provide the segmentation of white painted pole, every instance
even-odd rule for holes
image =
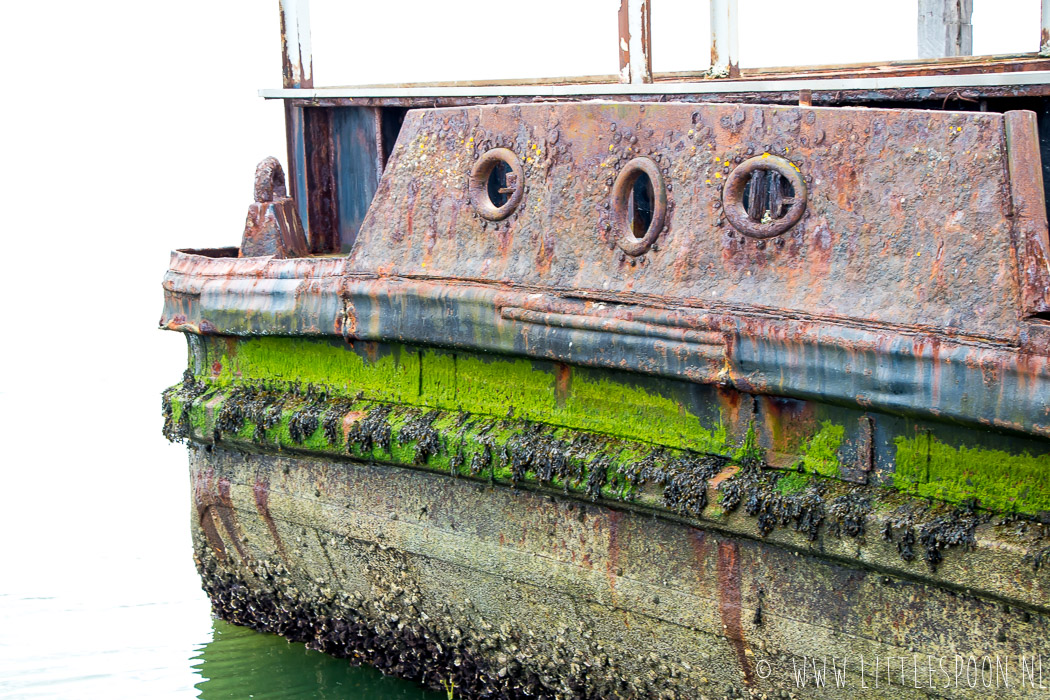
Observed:
[[[738,14],[738,0],[711,0],[710,7],[711,55],[711,66],[708,75],[715,78],[732,77],[739,77]]]
[[[283,83],[285,88],[313,88],[312,65],[312,52],[309,10],[309,0],[280,0],[281,24],[283,59]]]
[[[972,0],[918,0],[918,17],[917,26],[919,58],[935,58],[972,55]]]
[[[650,0],[621,0],[618,19],[619,33],[620,83],[652,83]]]

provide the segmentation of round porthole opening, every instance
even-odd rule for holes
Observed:
[[[783,218],[794,200],[795,191],[789,180],[775,170],[756,169],[750,173],[743,192],[743,206],[750,220],[757,223],[769,223]]]
[[[652,182],[644,172],[639,171],[630,190],[629,199],[627,206],[629,228],[636,239],[643,239],[648,232],[652,222],[654,194]]]
[[[650,249],[663,228],[667,202],[666,189],[659,167],[652,159],[640,157],[628,162],[617,176],[611,192],[611,206],[613,217],[619,236],[618,244],[622,251],[632,256],[641,255]]]
[[[469,189],[471,203],[480,216],[491,221],[499,221],[509,216],[521,201],[524,190],[524,175],[519,159],[511,150],[504,148],[496,148],[485,152],[475,163],[470,174]]]
[[[763,239],[779,235],[787,231],[800,221],[806,209],[807,188],[799,170],[793,163],[781,157],[765,154],[741,162],[727,177],[722,196],[724,214],[734,229],[749,237]]]
[[[487,192],[489,200],[496,208],[502,207],[509,201],[514,188],[514,176],[509,163],[499,159],[492,168],[487,180]]]

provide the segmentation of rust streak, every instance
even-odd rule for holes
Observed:
[[[269,484],[261,480],[256,482],[254,489],[254,496],[257,510],[265,522],[282,559],[287,563],[290,562],[288,555],[278,531],[274,520],[270,512],[268,503],[269,495]]]
[[[621,513],[617,511],[608,511],[608,561],[606,567],[606,571],[612,596],[611,605],[616,606],[616,581],[619,575],[619,566],[621,551],[619,536],[619,526],[621,517]]]
[[[214,500],[209,486],[213,473],[208,470],[195,476],[193,485],[194,503],[201,528],[210,545],[220,559],[225,560],[226,556],[226,548],[216,526],[214,514],[212,507]]]
[[[217,505],[213,503],[212,508],[222,522],[231,539],[233,545],[243,561],[247,561],[249,557],[243,546],[238,535],[238,529],[230,491],[230,481],[226,478],[219,478],[218,483],[219,492]]]
[[[719,587],[719,609],[726,637],[732,646],[745,677],[745,684],[751,687],[754,683],[754,671],[748,658],[747,649],[741,622],[741,587],[738,543],[731,541],[723,541],[718,543],[718,560],[717,564]]]

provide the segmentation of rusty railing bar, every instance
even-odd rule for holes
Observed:
[[[510,85],[365,88],[343,87],[300,89],[261,89],[258,94],[263,98],[305,100],[350,97],[474,97],[497,96],[544,96],[553,97],[583,95],[637,94],[688,94],[746,92],[783,92],[805,90],[879,90],[899,88],[973,87],[1038,85],[1050,82],[1050,71],[1028,71],[1012,73],[1003,73],[826,79],[814,78],[784,80],[712,81],[639,84],[605,83],[549,85]]]
[[[313,88],[312,63],[312,51],[309,10],[309,0],[280,0],[283,86],[287,89],[294,88]]]
[[[619,53],[619,78],[621,83],[634,84],[648,84],[653,82],[651,55],[651,43],[650,0],[621,0],[618,15]]]

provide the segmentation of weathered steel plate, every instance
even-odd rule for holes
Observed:
[[[709,306],[745,308],[929,328],[977,336],[1016,339],[1022,315],[1004,118],[1002,114],[724,105],[590,103],[573,105],[515,105],[411,112],[350,259],[348,271],[403,276],[449,277],[565,289],[660,295]],[[809,189],[808,208],[800,225],[766,245],[735,232],[722,213],[722,183],[739,161],[765,153],[780,155],[797,165]],[[669,214],[655,249],[635,260],[615,246],[618,235],[609,212],[610,189],[621,166],[638,155],[655,159],[665,177]],[[497,226],[475,216],[465,189],[474,159],[497,145],[509,147],[523,159],[526,195],[514,216]]]

